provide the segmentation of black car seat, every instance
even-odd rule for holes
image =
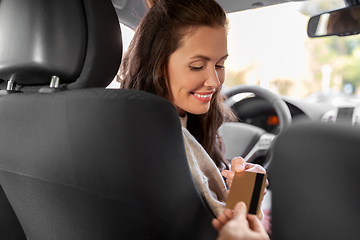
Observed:
[[[0,78],[4,81],[0,97],[0,184],[3,190],[0,194],[1,214],[7,209],[8,221],[0,221],[0,239],[27,239],[32,240],[77,239],[216,239],[216,232],[211,225],[212,215],[195,186],[187,162],[183,142],[180,123],[177,112],[171,103],[160,97],[140,91],[105,89],[117,72],[121,57],[121,35],[117,17],[110,0],[34,0],[30,1],[2,0],[0,6]]]
[[[339,124],[329,124],[318,122],[300,122],[285,130],[275,141],[272,164],[269,170],[273,201],[272,200],[273,239],[277,240],[318,239],[336,240],[341,239],[359,239],[360,213],[359,171],[360,167],[360,130],[358,126],[347,126]]]

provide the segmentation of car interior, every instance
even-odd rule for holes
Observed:
[[[120,23],[134,29],[147,11],[142,0],[35,0],[31,1],[1,0],[0,5],[0,197],[0,239],[14,240],[93,239],[216,239],[217,233],[210,223],[214,216],[194,184],[186,157],[178,113],[172,104],[163,98],[145,92],[123,89],[106,89],[118,73],[123,51]],[[241,120],[252,119],[252,125],[244,121],[224,123],[220,130],[225,143],[225,156],[229,161],[236,156],[243,156],[245,160],[263,165],[268,172],[272,201],[272,239],[358,239],[360,195],[357,190],[359,159],[360,129],[356,126],[357,106],[335,108],[329,104],[319,106],[309,103],[301,103],[273,93],[258,86],[238,85],[224,91],[225,102]],[[318,14],[309,19],[308,36],[316,38],[334,35],[343,36],[358,34],[358,27],[328,32],[317,29],[325,15],[358,8],[360,1],[345,1],[346,8]],[[217,0],[228,13],[270,6],[293,1],[287,0],[237,1]],[[276,116],[275,122],[264,125],[264,118],[256,115],[260,108],[265,117]],[[242,100],[233,100],[240,95]]]

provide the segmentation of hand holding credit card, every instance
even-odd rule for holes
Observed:
[[[264,189],[266,185],[267,174],[244,171],[242,172],[236,172],[231,186],[226,205],[225,207],[233,210],[236,204],[241,201],[245,203],[247,207],[248,213],[257,215],[260,219],[262,215],[260,209],[260,205],[264,195]]]

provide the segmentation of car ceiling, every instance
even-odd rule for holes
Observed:
[[[114,6],[118,15],[120,22],[129,27],[135,29],[139,23],[141,18],[143,17],[147,10],[143,3],[147,0],[112,0]],[[216,0],[228,13],[250,9],[282,3],[289,2],[293,2],[306,1],[304,0]]]

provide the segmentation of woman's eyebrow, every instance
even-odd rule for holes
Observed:
[[[222,58],[221,57],[219,61],[225,59],[230,55],[228,54],[224,55]]]
[[[193,59],[197,59],[198,58],[208,61],[210,60],[210,58],[203,55],[197,55],[190,58]]]
[[[208,61],[210,61],[210,58],[206,56],[202,55],[198,55],[194,56],[190,59],[194,59],[198,58]],[[217,61],[219,61],[225,59],[230,55],[227,54],[225,55],[221,58]]]

